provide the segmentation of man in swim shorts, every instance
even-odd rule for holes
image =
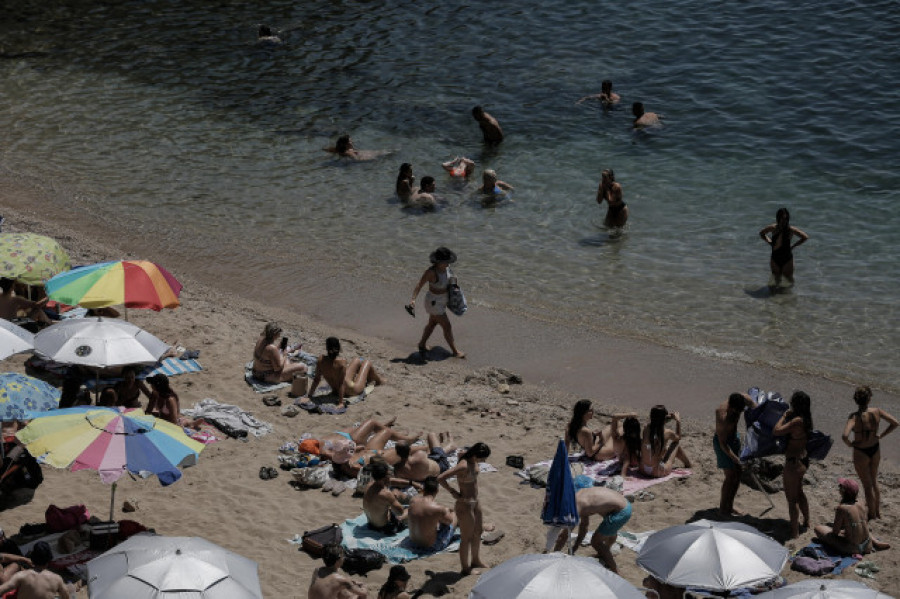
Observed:
[[[580,521],[578,533],[572,549],[573,554],[579,548],[589,528],[591,515],[597,515],[602,516],[602,520],[591,538],[591,546],[597,551],[599,559],[611,572],[617,572],[617,567],[610,548],[615,541],[619,530],[629,521],[632,514],[632,505],[621,493],[605,487],[590,487],[581,489],[576,492],[576,505]],[[560,550],[565,543],[566,537],[561,535],[557,543],[556,550]],[[564,534],[568,536],[568,529]]]
[[[456,524],[456,517],[452,510],[439,504],[436,500],[436,496],[439,490],[439,484],[435,476],[429,476],[424,479],[422,493],[416,496],[411,500],[408,513],[409,539],[414,546],[421,549],[432,551],[440,551],[446,548],[453,538]]]
[[[742,469],[739,454],[741,450],[741,443],[737,428],[739,420],[745,409],[756,407],[755,403],[748,394],[732,393],[727,400],[717,407],[715,413],[715,434],[713,438],[713,445],[717,462],[717,467],[724,470],[724,478],[721,489],[719,511],[722,516],[741,515],[733,509],[733,503],[740,484]]]
[[[397,443],[394,449],[398,459],[397,463],[392,463],[390,457],[386,451],[385,459],[394,466],[395,477],[408,479],[412,481],[421,481],[430,476],[437,476],[450,468],[448,454],[452,453],[456,448],[449,433],[441,433],[440,438],[435,433],[428,433],[427,438],[427,454],[424,446],[411,446],[406,442]],[[439,445],[442,440],[444,445]]]
[[[393,535],[406,528],[407,510],[400,503],[390,488],[390,473],[389,466],[385,463],[373,463],[371,466],[372,482],[363,495],[363,507],[367,517],[367,524],[370,529],[389,535]]]

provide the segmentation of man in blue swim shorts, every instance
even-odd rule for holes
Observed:
[[[723,469],[725,477],[721,488],[719,512],[723,516],[728,517],[741,514],[734,509],[734,500],[740,485],[742,470],[739,454],[741,450],[741,443],[737,428],[739,420],[745,409],[757,406],[748,394],[732,393],[727,400],[717,407],[716,414],[715,434],[713,438],[713,445],[718,468]]]
[[[427,454],[425,446],[411,446],[407,443],[398,443],[394,449],[399,460],[393,464],[390,455],[386,453],[385,457],[394,468],[394,477],[399,478],[405,478],[411,481],[422,481],[429,476],[437,476],[450,468],[448,455],[452,455],[456,448],[449,433],[441,433],[439,437],[434,433],[427,433]]]
[[[409,539],[413,546],[420,550],[430,552],[436,552],[444,550],[455,537],[456,517],[452,510],[436,502],[436,496],[439,490],[439,485],[436,477],[431,476],[424,478],[422,493],[413,498],[408,509]]]
[[[589,529],[591,515],[597,515],[602,516],[602,520],[591,538],[591,545],[597,552],[600,559],[609,570],[617,573],[617,567],[611,551],[612,546],[616,539],[618,531],[629,521],[632,514],[632,505],[621,493],[605,487],[590,487],[581,489],[576,492],[576,503],[580,521],[578,533],[572,549],[573,554],[580,546]],[[555,550],[559,551],[565,543],[569,533],[567,528],[557,541]]]

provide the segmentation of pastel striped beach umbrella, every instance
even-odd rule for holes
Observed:
[[[98,308],[116,305],[123,305],[127,308],[138,308],[159,311],[163,308],[175,308],[180,304],[178,299],[182,286],[166,269],[152,262],[141,260],[124,260],[77,267],[70,271],[58,275],[46,282],[46,294],[52,299],[68,305],[80,305],[86,308]]]
[[[87,469],[97,470],[103,483],[112,483],[111,498],[111,513],[113,509],[116,481],[127,472],[143,477],[155,475],[163,486],[167,486],[182,478],[181,468],[194,465],[205,446],[187,436],[181,427],[146,414],[143,410],[92,406],[78,406],[41,414],[31,414],[34,419],[16,435],[32,455],[41,457],[41,461],[58,468],[68,468],[73,471]]]

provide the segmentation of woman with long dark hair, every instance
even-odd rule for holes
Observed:
[[[797,391],[791,396],[790,409],[785,412],[773,429],[773,435],[788,437],[785,453],[785,463],[783,473],[783,484],[788,505],[791,525],[791,538],[799,537],[801,529],[809,527],[809,510],[808,501],[803,489],[803,478],[809,466],[809,459],[807,453],[807,444],[813,425],[810,408],[811,401],[809,395],[802,391]],[[799,520],[802,513],[803,519],[802,527]]]
[[[577,402],[573,408],[572,416],[566,429],[565,441],[568,449],[571,453],[577,443],[584,451],[585,457],[595,461],[604,461],[621,457],[624,452],[623,426],[622,422],[626,418],[637,414],[613,414],[611,423],[599,431],[594,431],[588,428],[588,422],[593,418],[594,412],[591,400],[584,399]]]
[[[681,426],[680,415],[676,412],[669,413],[663,404],[651,407],[649,424],[644,428],[642,439],[643,443],[641,459],[641,473],[646,476],[657,478],[664,477],[670,474],[676,459],[682,462],[687,469],[692,465],[680,444],[681,434]],[[676,428],[675,432],[665,428],[665,424],[669,419],[674,420]]]
[[[623,420],[623,434],[622,438],[624,446],[621,456],[622,468],[622,475],[625,476],[629,468],[639,468],[642,460],[642,435],[641,426],[639,420],[633,416],[629,416]]]
[[[398,196],[403,202],[408,202],[412,196],[414,191],[414,185],[415,177],[413,174],[413,169],[411,163],[404,163],[400,166],[395,189]]]
[[[853,448],[853,462],[863,487],[869,519],[880,519],[880,490],[878,486],[877,479],[881,456],[880,451],[880,440],[899,426],[898,419],[881,409],[869,406],[872,396],[872,390],[867,386],[862,386],[855,389],[854,400],[858,407],[856,412],[851,413],[842,435],[843,442]],[[888,427],[879,434],[880,425],[882,420],[888,421]],[[849,439],[852,431],[854,440]]]
[[[412,596],[405,591],[411,576],[403,565],[393,565],[389,572],[389,576],[387,580],[378,592],[377,599],[410,599]]]
[[[159,373],[147,379],[152,391],[145,412],[154,416],[177,425],[180,411],[179,399],[176,393],[171,389],[167,375]]]
[[[806,233],[799,229],[790,225],[790,214],[787,208],[781,207],[776,214],[776,222],[763,228],[758,235],[771,246],[770,266],[772,275],[769,285],[770,289],[774,290],[780,286],[783,276],[791,287],[794,283],[794,266],[792,250],[807,241],[809,237]],[[792,245],[791,240],[794,235],[799,239]]]
[[[458,464],[439,475],[438,481],[455,499],[455,511],[461,536],[459,551],[462,575],[467,575],[475,568],[486,568],[480,559],[481,536],[483,531],[483,516],[478,497],[477,477],[479,472],[479,464],[489,457],[491,453],[489,446],[481,441],[473,445],[460,456]],[[457,481],[458,491],[449,485],[448,480],[455,477]]]

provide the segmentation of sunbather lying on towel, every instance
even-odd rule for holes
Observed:
[[[370,461],[373,456],[382,454],[387,441],[404,441],[410,443],[415,441],[422,436],[421,432],[414,435],[409,435],[398,432],[391,428],[396,418],[392,418],[384,424],[369,418],[357,427],[350,427],[320,437],[321,455],[332,462],[342,474],[354,477],[358,475],[360,469]]]
[[[435,477],[450,468],[448,457],[456,451],[456,446],[449,432],[438,435],[429,432],[427,436],[427,446],[412,446],[406,442],[397,443],[393,450],[387,450],[383,451],[385,460],[394,467],[394,476],[420,482],[431,476]]]
[[[328,337],[326,341],[326,353],[319,358],[317,362],[315,376],[306,397],[312,397],[322,378],[329,384],[338,396],[337,408],[344,407],[344,396],[353,396],[361,394],[369,383],[380,385],[384,384],[384,380],[375,370],[370,361],[356,358],[349,363],[339,356],[341,350],[340,341],[334,337]]]

